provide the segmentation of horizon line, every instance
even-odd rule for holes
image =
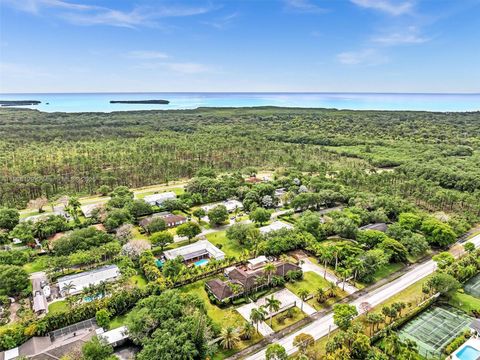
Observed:
[[[399,95],[480,95],[480,92],[376,92],[368,91],[364,92],[360,91],[331,91],[333,92],[325,91],[170,91],[118,91],[114,92],[104,91],[95,91],[91,92],[0,92],[0,95],[21,95],[44,94],[52,95],[55,94],[67,94],[71,95],[84,94],[313,94],[368,94],[372,95],[376,94]]]

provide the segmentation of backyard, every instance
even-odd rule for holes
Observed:
[[[220,249],[228,256],[240,257],[243,253],[243,249],[241,245],[235,241],[229,240],[226,236],[226,231],[220,231],[207,234],[206,237],[212,244],[216,246]]]

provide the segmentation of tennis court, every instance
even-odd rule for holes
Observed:
[[[478,274],[467,282],[464,287],[465,292],[475,297],[480,298],[480,274]]]
[[[402,340],[411,339],[417,343],[419,352],[423,357],[428,357],[440,355],[444,347],[453,339],[470,326],[471,319],[463,313],[453,308],[433,307],[422,313],[417,317],[410,321],[400,330],[399,335]]]

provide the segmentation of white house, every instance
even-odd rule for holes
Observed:
[[[221,202],[210,204],[202,206],[202,209],[206,212],[207,212],[216,207],[220,205],[224,205],[229,213],[233,212],[238,209],[241,210],[243,209],[243,205],[240,201],[232,199]]]
[[[259,231],[263,234],[267,234],[273,231],[277,231],[283,229],[289,229],[289,230],[293,229],[293,225],[280,221],[275,221],[270,224],[271,225],[264,226],[259,228]]]
[[[83,205],[80,207],[81,211],[86,218],[88,218],[92,217],[92,214],[94,210],[101,207],[102,205],[103,204],[95,203],[93,204],[89,204]]]
[[[225,253],[212,244],[207,240],[200,240],[195,243],[174,249],[170,250],[164,252],[164,255],[167,260],[171,260],[181,256],[185,262],[191,262],[203,259],[211,258],[217,260],[223,260],[225,257]]]
[[[160,193],[156,194],[148,195],[144,197],[144,201],[153,206],[155,205],[160,206],[164,201],[168,200],[172,200],[176,199],[176,194],[173,192],[163,192],[165,193]]]
[[[82,292],[85,288],[91,285],[97,285],[105,281],[112,281],[120,276],[120,272],[119,268],[115,265],[106,265],[93,270],[89,271],[62,277],[58,279],[58,286],[61,293],[65,293],[65,288],[71,284],[74,288],[69,291],[69,294],[74,294]]]

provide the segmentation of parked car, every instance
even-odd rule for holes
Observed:
[[[46,280],[43,280],[40,282],[40,286],[42,289],[49,284],[48,283]]]

